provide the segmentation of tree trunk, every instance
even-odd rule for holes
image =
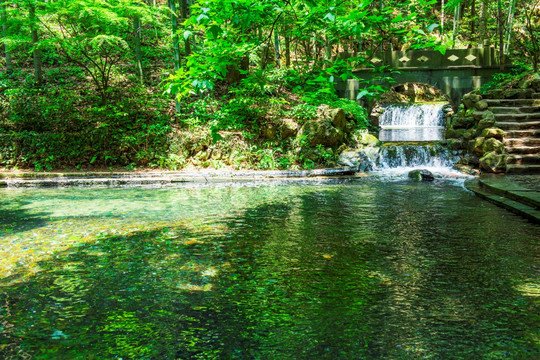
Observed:
[[[290,67],[291,63],[290,48],[290,37],[291,36],[287,35],[285,37],[285,65],[286,67]]]
[[[142,64],[141,45],[141,21],[140,17],[136,16],[134,19],[135,42],[135,47],[137,67],[140,83],[143,84],[144,82],[144,77]]]
[[[480,45],[484,46],[487,39],[488,40],[489,40],[487,32],[487,28],[488,6],[488,0],[482,0],[481,9],[481,14],[479,31],[480,35]]]
[[[177,16],[175,0],[168,0],[169,8],[171,12],[171,25],[173,36],[174,65],[175,71],[178,71],[180,67],[180,59],[179,40],[177,32],[178,31]],[[175,93],[174,95],[175,99],[175,113],[179,113],[180,109],[180,105]]]
[[[189,17],[189,6],[187,0],[181,0],[182,19],[185,20]],[[185,55],[187,56],[191,54],[191,45],[189,37],[188,39],[185,39]]]
[[[177,13],[175,0],[170,0],[168,1],[171,14],[171,25],[173,36],[173,42],[174,60],[175,72],[180,68],[180,57],[179,42],[178,33],[177,35],[178,30]]]
[[[31,25],[31,34],[33,49],[34,73],[35,75],[36,85],[41,86],[43,82],[42,68],[41,55],[38,46],[39,39],[38,34],[38,30],[36,14],[36,10],[35,3],[31,2],[29,4],[29,17]]]
[[[472,0],[471,5],[471,31],[471,35],[474,36],[473,34],[475,34],[476,14],[476,0]]]
[[[277,26],[274,30],[274,44],[275,56],[276,66],[279,67],[280,67],[280,48],[279,37],[277,29]]]
[[[445,11],[444,7],[445,5],[445,1],[443,0],[441,0],[441,10],[440,27],[440,34],[443,35],[444,31],[444,21]]]
[[[504,70],[504,62],[505,58],[504,49],[504,28],[503,13],[501,0],[497,0],[497,14],[499,45],[499,51],[500,71]]]
[[[2,6],[1,11],[2,28],[3,36],[6,36],[7,28],[7,6],[5,2]],[[5,53],[6,69],[6,73],[10,74],[12,71],[11,53],[10,52],[7,45],[5,43],[4,45]]]
[[[510,8],[507,23],[507,27],[505,32],[505,36],[504,53],[508,54],[509,50],[511,37],[513,28],[513,24],[515,9],[515,0],[511,0]]]

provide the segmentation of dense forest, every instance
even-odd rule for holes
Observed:
[[[112,169],[209,167],[256,168],[267,169],[332,165],[339,153],[358,132],[370,128],[367,110],[355,101],[337,98],[335,91],[336,82],[355,76],[351,72],[358,67],[374,67],[361,56],[390,50],[431,49],[444,53],[447,49],[492,46],[514,62],[513,72],[495,77],[499,81],[538,71],[540,56],[540,0],[348,1],[274,0],[13,0],[0,2],[1,21],[0,92],[0,167],[11,169],[28,168],[40,171],[65,168],[82,170],[108,168]],[[336,109],[343,109],[346,122],[322,141],[308,134],[319,131],[310,121],[316,118],[336,119]],[[358,95],[369,103],[388,90],[380,85],[366,84],[366,89]]]

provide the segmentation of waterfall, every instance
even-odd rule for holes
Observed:
[[[407,141],[437,141],[443,139],[444,125],[444,116],[443,109],[446,103],[426,103],[424,104],[394,104],[386,106],[384,111],[379,120],[379,125],[381,129],[379,135],[379,139],[384,142]]]
[[[414,169],[425,169],[440,177],[462,177],[463,175],[453,169],[458,159],[458,154],[442,145],[439,141],[443,140],[444,130],[444,113],[443,108],[448,104],[442,103],[428,103],[424,104],[399,104],[386,106],[384,113],[379,117],[379,124],[381,128],[379,135],[382,145],[378,147],[363,147],[351,157],[348,163],[345,155],[342,164],[357,165],[360,171],[376,173],[385,176],[391,176],[404,177],[410,171]]]

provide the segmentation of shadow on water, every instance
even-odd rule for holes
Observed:
[[[13,233],[25,231],[45,225],[46,223],[47,214],[42,212],[38,213],[26,210],[24,207],[25,202],[16,200],[8,201],[4,199],[0,199],[0,236],[2,232],[9,233]]]
[[[360,187],[308,193],[291,199],[253,207],[221,220],[217,226],[194,229],[187,223],[148,229],[121,235],[98,236],[91,242],[72,247],[40,262],[41,272],[25,276],[22,267],[11,277],[0,280],[0,358],[81,359],[360,359],[391,358],[395,359],[532,358],[536,340],[530,338],[536,322],[533,303],[515,290],[514,278],[523,278],[530,264],[523,253],[532,248],[509,239],[514,252],[503,257],[505,249],[495,242],[492,234],[503,231],[486,217],[479,216],[480,225],[492,229],[481,235],[472,225],[456,229],[455,223],[462,223],[456,209],[466,210],[466,196],[432,194],[425,198],[411,196],[411,188],[392,187],[390,197]]]

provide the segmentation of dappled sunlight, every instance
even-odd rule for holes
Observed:
[[[506,352],[526,358],[536,352],[534,313],[537,309],[534,265],[536,227],[483,202],[453,183],[435,182],[428,185],[412,181],[390,182],[368,179],[350,185],[268,186],[236,188],[158,189],[51,189],[48,200],[40,204],[42,189],[17,194],[24,202],[24,214],[40,214],[38,225],[23,229],[24,218],[7,224],[18,231],[2,231],[0,241],[6,247],[0,280],[0,358],[15,359],[47,354],[44,359],[96,358],[179,359],[258,358],[271,359],[312,357],[319,358],[452,358],[454,353],[464,358],[497,357]],[[505,238],[504,242],[493,240],[495,234]],[[89,216],[96,208],[99,216]]]

